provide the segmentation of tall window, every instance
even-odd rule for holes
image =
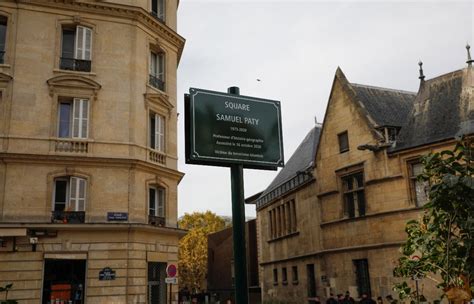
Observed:
[[[358,172],[347,176],[344,176],[342,179],[344,196],[344,212],[347,217],[352,218],[365,215],[365,211],[366,207],[364,191],[364,179],[363,172]]]
[[[423,165],[420,163],[411,163],[410,166],[410,183],[412,198],[415,202],[416,206],[420,207],[426,204],[428,200],[427,190],[429,186],[427,181],[416,180],[418,175],[422,174],[423,170]]]
[[[165,0],[151,0],[151,5],[152,9],[151,12],[154,17],[162,21],[165,21]]]
[[[59,100],[58,117],[59,122],[58,127],[58,137],[63,138],[88,138],[89,109],[89,103],[88,99],[74,98],[63,98]]]
[[[0,16],[0,64],[3,64],[4,62],[5,53],[6,47],[5,49],[6,42],[7,22],[7,18],[3,16]]]
[[[160,152],[164,152],[165,150],[165,121],[164,117],[160,115],[155,113],[151,113],[150,116],[150,146],[151,148]]]
[[[157,217],[161,217],[164,218],[165,216],[165,190],[162,188],[153,186],[149,188],[149,215]]]
[[[353,260],[353,263],[355,268],[356,278],[356,282],[358,289],[359,295],[360,295],[366,292],[369,297],[371,296],[371,291],[368,261],[367,259],[356,259],[358,260]]]
[[[77,26],[75,27],[64,27],[62,30],[62,48],[61,52],[60,69],[69,70],[89,72],[91,71],[92,42],[92,29],[82,26]]]
[[[273,284],[276,285],[278,284],[278,269],[274,268],[276,269],[273,269]]]
[[[53,211],[57,211],[76,212],[85,211],[86,197],[86,180],[82,178],[76,177],[61,177],[56,179],[55,178],[54,201]]]
[[[292,266],[292,282],[293,284],[297,284],[298,282],[298,267],[296,266]]]
[[[339,134],[338,135],[339,149],[340,153],[343,153],[349,151],[348,133],[347,131],[346,131]]]
[[[149,84],[154,87],[160,90],[164,91],[165,87],[165,57],[164,53],[160,52],[150,52],[150,67]]]
[[[287,278],[287,269],[288,268],[284,267],[282,269],[282,284],[285,285],[288,283]]]
[[[297,227],[296,206],[294,198],[291,200],[287,201],[283,204],[276,207],[268,211],[269,217],[269,238],[272,239],[293,234],[293,233],[297,232]]]

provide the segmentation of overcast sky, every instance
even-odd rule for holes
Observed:
[[[474,1],[392,1],[306,1],[284,0],[277,1],[263,0],[181,0],[178,11],[178,31],[187,41],[178,71],[178,109],[180,113],[178,138],[179,150],[179,170],[186,174],[179,186],[178,206],[179,216],[189,212],[210,210],[220,215],[231,215],[230,168],[189,165],[184,164],[184,124],[183,95],[192,87],[225,92],[229,86],[239,86],[242,95],[280,100],[282,104],[283,136],[286,162],[314,124],[315,118],[322,123],[333,78],[337,67],[341,68],[350,82],[413,91],[418,89],[418,61],[422,59],[426,77],[431,78],[466,66],[466,43],[474,44]],[[245,193],[247,197],[265,189],[276,175],[277,171],[244,170]],[[255,206],[246,206],[246,216],[255,216]]]

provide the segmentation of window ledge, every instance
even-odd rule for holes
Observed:
[[[166,96],[168,96],[166,92],[167,91],[163,91],[158,88],[155,87],[149,84],[148,81],[147,82],[146,86],[156,92],[160,94],[162,94]]]
[[[299,235],[299,231],[295,231],[297,232],[294,232],[281,236],[271,239],[266,242],[270,243],[273,242],[287,238],[293,237],[294,236]]]
[[[2,63],[4,64],[0,64],[0,68],[3,69],[3,68],[8,69],[12,68],[11,67],[11,65],[10,64]]]
[[[53,73],[59,74],[57,73],[64,74],[71,74],[75,75],[90,76],[96,76],[96,73],[92,72],[83,72],[79,71],[65,70],[55,68],[54,70],[53,68]]]

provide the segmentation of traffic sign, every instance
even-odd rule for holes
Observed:
[[[165,283],[168,284],[178,284],[178,278],[174,277],[168,277],[166,278],[165,279]]]
[[[173,278],[175,277],[177,273],[177,269],[176,265],[172,264],[169,264],[166,269],[167,277]]]

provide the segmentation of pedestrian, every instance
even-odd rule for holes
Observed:
[[[320,298],[317,296],[315,297],[314,298],[314,303],[317,304],[321,304]]]
[[[330,293],[330,297],[327,299],[326,304],[338,304],[338,302],[335,297],[333,293]]]
[[[377,296],[377,302],[376,300],[377,304],[384,304],[383,299],[380,295],[378,298]]]
[[[350,292],[348,291],[346,291],[343,303],[346,304],[355,304],[355,300],[350,296]]]
[[[338,304],[344,304],[344,298],[343,294],[338,294],[337,296]]]
[[[364,293],[362,293],[360,302],[358,303],[361,304],[376,304],[376,302],[370,297],[368,295],[365,291]]]

